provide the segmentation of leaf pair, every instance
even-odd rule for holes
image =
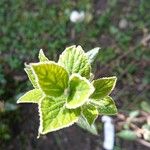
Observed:
[[[19,99],[17,103],[37,103],[39,106],[40,120],[40,124],[39,133],[43,134],[63,128],[71,125],[76,122],[81,126],[87,124],[87,129],[94,127],[93,123],[99,114],[115,114],[117,111],[113,101],[108,95],[110,94],[114,87],[116,82],[116,77],[107,78],[103,78],[90,82],[91,68],[90,64],[93,60],[98,52],[97,48],[87,53],[86,54],[80,46],[71,46],[66,49],[59,58],[58,63],[53,62],[48,60],[48,59],[44,54],[42,50],[40,50],[39,57],[40,63],[32,63],[26,66],[25,70],[30,80],[33,85],[34,89],[28,92]]]
[[[113,89],[116,83],[116,77],[109,77],[107,78],[103,78],[96,80],[95,79],[92,83],[95,89],[94,93],[90,96],[90,98],[89,103],[82,108],[83,110],[82,112],[84,117],[86,118],[87,122],[91,125],[92,125],[100,113],[100,115],[113,115],[117,113],[117,109],[113,100],[109,95]]]

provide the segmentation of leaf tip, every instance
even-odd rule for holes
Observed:
[[[19,99],[18,99],[16,103],[18,104],[21,103]]]
[[[41,56],[45,56],[44,51],[43,53],[43,49],[40,49],[39,51],[39,55],[38,56],[40,60]]]
[[[40,54],[44,54],[43,49],[40,49],[39,54],[42,53]]]
[[[23,97],[20,97],[17,101],[16,103],[18,104],[23,103],[21,98]]]

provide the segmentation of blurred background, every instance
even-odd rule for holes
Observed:
[[[115,137],[114,150],[146,150],[150,149],[150,0],[81,0],[23,0],[0,0],[0,150],[90,150],[103,150],[103,124],[101,120],[101,115],[96,122],[99,134],[98,136],[93,135],[75,125],[65,129],[56,132],[50,133],[37,140],[39,121],[37,105],[25,104],[17,105],[16,100],[25,92],[32,88],[23,69],[24,67],[24,62],[37,62],[38,51],[42,48],[48,58],[57,61],[59,55],[66,47],[74,44],[82,46],[85,52],[95,47],[102,47],[99,54],[93,65],[93,72],[95,72],[95,78],[116,75],[118,79],[116,87],[111,96],[115,99],[119,114],[113,117],[113,122],[115,126]],[[74,10],[77,12],[73,14]]]

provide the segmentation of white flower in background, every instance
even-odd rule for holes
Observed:
[[[104,122],[104,137],[103,148],[107,150],[113,150],[114,144],[115,129],[113,123],[112,122],[112,118],[108,116],[103,116],[102,118],[102,122]]]
[[[82,22],[84,20],[85,16],[85,15],[84,11],[82,11],[80,12],[75,10],[71,12],[70,17],[71,22],[75,23],[80,22]]]
[[[128,21],[125,19],[121,19],[119,23],[119,28],[122,29],[126,29],[128,26]]]

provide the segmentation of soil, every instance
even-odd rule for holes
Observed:
[[[44,136],[41,136],[38,140],[37,138],[39,122],[39,117],[37,116],[38,110],[36,103],[31,105],[27,104],[23,104],[23,106],[21,106],[20,113],[23,116],[21,120],[18,124],[14,124],[12,128],[13,128],[13,134],[14,138],[10,142],[10,143],[5,144],[5,146],[0,148],[0,150],[103,150],[103,135],[102,130],[100,133],[99,131],[99,136],[96,136],[89,133],[85,131],[76,125],[63,129],[53,133],[50,133]],[[149,150],[149,148],[142,145],[136,142],[131,141],[129,142],[116,138],[115,146],[116,145],[120,147],[124,150]],[[100,121],[100,118],[98,118],[98,121]]]

